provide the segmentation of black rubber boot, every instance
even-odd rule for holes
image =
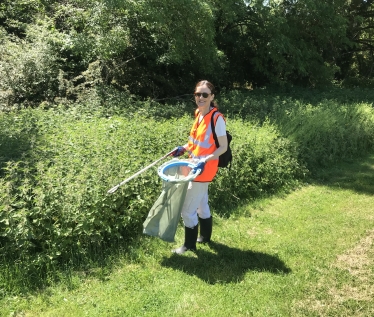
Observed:
[[[178,254],[182,254],[189,250],[194,251],[196,251],[196,242],[198,234],[198,225],[197,225],[193,228],[191,228],[185,227],[185,239],[184,243],[180,248],[172,250],[172,252]]]
[[[203,219],[199,217],[200,227],[200,235],[197,239],[197,242],[200,243],[206,243],[211,241],[212,229],[213,222],[212,217],[205,219]]]

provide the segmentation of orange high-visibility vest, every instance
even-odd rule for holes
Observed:
[[[195,120],[190,132],[190,135],[188,141],[188,151],[191,158],[196,159],[201,159],[213,153],[217,148],[215,144],[211,127],[211,117],[213,113],[217,109],[213,108],[203,118],[199,124],[199,112],[197,108],[195,114]],[[215,176],[218,170],[218,159],[214,159],[216,160],[211,160],[206,163],[203,173],[198,176],[193,180],[196,182],[211,182]],[[215,125],[219,116],[223,117],[221,113],[217,112],[217,114],[215,117]]]

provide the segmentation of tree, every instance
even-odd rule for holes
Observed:
[[[348,25],[346,33],[347,37],[353,44],[352,46],[343,48],[342,49],[338,58],[338,64],[340,67],[340,72],[337,78],[342,79],[350,77],[374,78],[374,15],[373,0],[352,0],[350,1],[346,1],[344,8],[344,14],[348,21]]]
[[[213,0],[216,16],[217,47],[227,56],[227,72],[231,83],[235,82],[241,84],[251,83],[255,85],[276,84],[301,84],[310,86],[323,85],[333,80],[337,70],[336,59],[339,55],[341,49],[349,46],[350,42],[346,36],[347,22],[345,17],[341,15],[341,8],[344,4],[343,0],[330,1],[326,2],[310,0],[296,1],[289,0],[281,1],[264,1],[260,0],[240,2],[234,0],[228,1]]]
[[[36,104],[44,99],[53,100],[54,96],[75,100],[84,89],[96,86],[109,87],[132,93],[145,98],[160,98],[180,95],[191,89],[198,79],[209,79],[219,87],[262,86],[270,84],[315,86],[328,84],[337,78],[341,80],[351,77],[371,79],[374,75],[374,43],[373,0],[274,0],[270,1],[258,0],[100,0],[96,1],[84,0],[4,0],[0,5],[0,31],[2,44],[1,71],[19,69],[12,84],[7,77],[0,78],[1,94],[11,91],[10,87],[24,87],[16,94],[11,93],[14,102],[31,101]],[[35,66],[35,72],[24,73],[26,64]],[[32,32],[41,28],[43,32]]]
[[[10,34],[20,37],[24,37],[27,25],[35,22],[35,20],[38,16],[43,14],[44,7],[41,0],[31,0],[27,1],[19,0],[3,0],[0,5],[0,27],[3,27]]]

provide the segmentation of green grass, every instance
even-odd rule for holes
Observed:
[[[182,256],[173,255],[170,250],[182,243],[183,231],[181,226],[177,231],[177,244],[169,244],[156,238],[141,236],[137,244],[132,246],[126,254],[114,259],[111,264],[84,271],[76,271],[50,287],[39,291],[11,297],[7,296],[0,301],[0,316],[259,316],[374,316],[374,229],[374,154],[362,160],[344,164],[319,172],[317,179],[291,193],[271,198],[238,208],[227,218],[214,216],[214,242],[210,245],[199,246],[197,253],[188,253]]]

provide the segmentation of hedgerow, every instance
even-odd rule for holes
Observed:
[[[278,133],[296,147],[298,161],[301,165],[305,165],[308,170],[313,173],[322,167],[327,167],[341,160],[347,160],[365,155],[373,149],[374,143],[374,117],[373,106],[374,94],[373,90],[364,89],[344,90],[336,88],[329,91],[293,89],[291,93],[280,91],[271,93],[231,91],[222,95],[221,105],[224,111],[234,117],[240,117],[246,120],[255,117],[262,123],[268,121],[277,128]]]
[[[12,130],[18,131],[30,141],[22,155],[4,157],[2,175],[0,181],[1,203],[0,226],[2,251],[20,255],[37,253],[45,255],[37,261],[52,261],[67,258],[72,249],[83,252],[90,244],[99,244],[105,241],[126,239],[138,232],[150,208],[160,193],[161,183],[155,170],[147,172],[123,186],[114,195],[107,195],[108,189],[165,154],[177,145],[186,142],[192,119],[191,115],[162,121],[137,114],[107,117],[94,113],[77,116],[75,110],[64,111],[35,109],[3,114],[1,120],[8,123],[10,117],[14,117]],[[235,156],[234,163],[228,177],[218,176],[216,186],[228,183],[233,194],[240,199],[246,199],[263,191],[273,191],[295,178],[299,168],[292,152],[288,153],[289,143],[279,138],[274,128],[269,125],[260,127],[235,121],[233,125],[235,137],[234,150]],[[213,208],[217,208],[221,202],[218,192],[213,197]],[[2,133],[3,145],[10,135]],[[25,121],[34,122],[31,128],[24,125]],[[277,148],[272,147],[273,142],[280,144]],[[267,160],[271,157],[275,160],[268,164]],[[227,204],[237,202],[228,199]]]

